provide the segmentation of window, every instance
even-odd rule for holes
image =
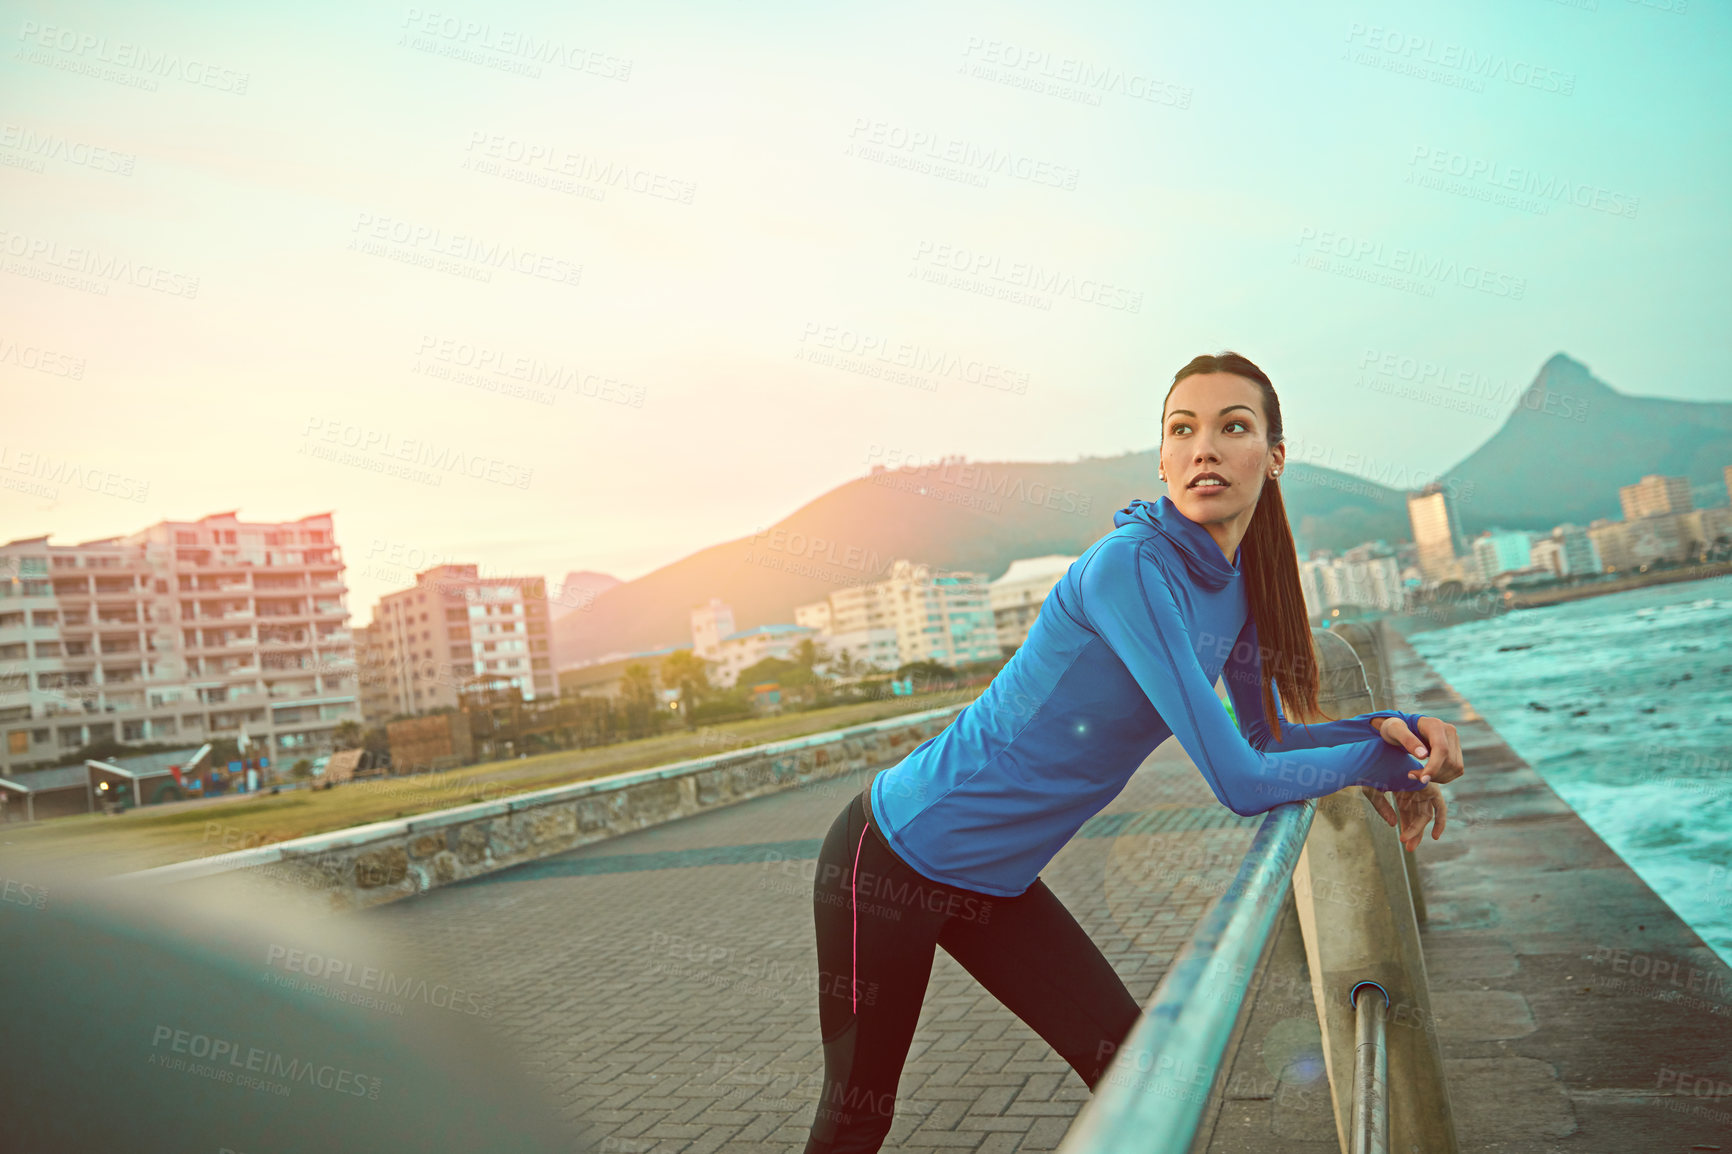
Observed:
[[[8,735],[8,746],[10,755],[24,754],[28,752],[30,735],[28,730],[13,730]]]

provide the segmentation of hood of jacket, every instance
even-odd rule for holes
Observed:
[[[1149,526],[1172,542],[1194,580],[1204,588],[1219,590],[1239,577],[1242,547],[1236,548],[1231,564],[1226,560],[1219,545],[1204,526],[1185,516],[1165,494],[1151,502],[1136,498],[1113,515],[1115,528],[1134,522]]]

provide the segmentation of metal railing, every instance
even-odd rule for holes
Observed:
[[[1290,887],[1293,871],[1313,823],[1317,803],[1309,801],[1279,804],[1263,820],[1233,883],[1201,921],[1192,938],[1165,975],[1141,1017],[1060,1146],[1059,1153],[1140,1151],[1150,1154],[1183,1154],[1191,1148],[1249,981]]]
[[[1425,1154],[1456,1154],[1455,1136],[1437,1041],[1430,1028],[1398,1031],[1396,1084],[1389,1084],[1390,1046],[1385,1027],[1394,1004],[1430,1023],[1429,997],[1415,914],[1417,883],[1411,856],[1356,788],[1323,798],[1279,805],[1265,815],[1232,885],[1209,910],[1167,972],[1059,1147],[1059,1154],[1195,1154],[1231,1038],[1285,902],[1294,895],[1314,992],[1340,1146],[1346,1154],[1385,1154],[1391,1147],[1392,1105],[1397,1149]],[[1341,631],[1314,630],[1322,673],[1319,705],[1326,714],[1344,716],[1388,706],[1389,682],[1381,626]],[[1345,910],[1316,900],[1317,888],[1337,893],[1350,880],[1372,900]]]

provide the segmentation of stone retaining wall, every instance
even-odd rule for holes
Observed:
[[[124,876],[129,882],[176,883],[217,876],[270,879],[326,894],[331,909],[357,909],[383,903],[703,811],[851,772],[866,773],[893,765],[917,745],[944,729],[966,703],[848,728],[484,802],[167,865]]]

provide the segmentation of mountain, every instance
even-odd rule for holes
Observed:
[[[690,644],[690,609],[716,596],[732,607],[738,628],[793,620],[793,609],[845,587],[882,579],[898,557],[997,578],[1018,558],[1057,553],[1076,555],[1112,528],[1112,513],[1134,497],[1154,498],[1165,490],[1158,478],[1158,448],[1141,452],[1072,462],[967,462],[957,459],[915,470],[884,470],[842,484],[754,536],[717,544],[601,594],[588,609],[569,612],[553,623],[556,666],[613,653]],[[1403,537],[1407,519],[1402,494],[1336,471],[1299,463],[1290,465],[1282,478],[1290,519],[1307,531],[1306,546],[1344,547],[1372,537]]]
[[[599,594],[590,606],[566,613],[553,624],[556,667],[613,653],[690,644],[690,610],[716,596],[732,606],[738,628],[793,620],[793,609],[842,588],[883,578],[897,557],[996,578],[1016,559],[1054,553],[1077,554],[1112,528],[1112,513],[1134,497],[1153,499],[1166,490],[1158,478],[1158,447],[1140,452],[1071,462],[967,462],[957,458],[919,469],[884,469],[839,485],[752,537],[720,543]],[[1464,530],[1471,535],[1487,527],[1547,529],[1560,522],[1620,516],[1617,488],[1650,473],[1684,474],[1710,496],[1709,483],[1724,491],[1719,469],[1732,461],[1732,405],[1630,397],[1594,379],[1584,366],[1559,353],[1547,362],[1496,435],[1441,478],[1455,494]],[[1318,548],[1341,550],[1369,540],[1410,541],[1405,489],[1291,458],[1281,480],[1285,505],[1302,552]]]
[[[567,573],[561,582],[548,584],[547,593],[551,635],[549,648],[551,659],[556,670],[584,660],[582,651],[572,652],[562,640],[562,635],[557,623],[563,618],[591,607],[600,595],[621,584],[620,579],[611,575],[587,570],[575,570]]]
[[[1622,518],[1618,489],[1651,474],[1688,477],[1699,506],[1727,503],[1723,467],[1732,463],[1732,404],[1631,396],[1619,392],[1593,376],[1586,366],[1561,353],[1551,356],[1496,434],[1439,479],[1456,495],[1462,529],[1469,538],[1490,527],[1545,530],[1565,521],[1585,527],[1595,518]]]
[[[594,601],[595,597],[621,583],[620,579],[611,575],[587,570],[568,572],[561,582],[551,584],[547,590],[550,618],[555,620]]]

